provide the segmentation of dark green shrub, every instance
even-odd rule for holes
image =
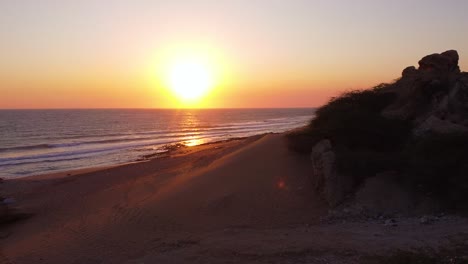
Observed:
[[[338,97],[332,98],[328,103],[317,110],[316,117],[313,122],[315,124],[320,125],[320,123],[342,112],[349,111],[367,113],[378,113],[395,100],[396,95],[390,92],[384,92],[383,89],[386,85],[382,84],[369,90],[358,90],[347,92]]]
[[[385,118],[376,113],[362,112],[358,110],[350,110],[330,116],[325,123],[313,123],[314,130],[325,137],[331,140],[336,145],[340,145],[345,146],[351,149],[366,149],[378,151],[391,151],[401,148],[405,143],[411,130],[408,122],[404,121]]]
[[[348,92],[338,97],[332,98],[328,103],[317,110],[315,118],[311,122],[309,127],[303,130],[293,132],[287,135],[289,148],[295,152],[304,153],[310,153],[312,146],[320,140],[326,138],[331,140],[336,145],[345,146],[350,149],[366,149],[380,151],[388,151],[398,149],[402,147],[406,141],[411,130],[409,122],[400,120],[385,118],[379,113],[395,99],[395,95],[384,90],[392,84],[382,84],[370,90],[354,91]]]
[[[310,122],[314,132],[332,140],[335,145],[340,145],[345,146],[351,149],[366,149],[378,151],[389,151],[401,148],[405,143],[411,130],[411,124],[407,121],[387,118],[380,115],[381,111],[395,99],[395,94],[388,92],[382,92],[384,84],[371,90],[358,91],[354,91],[346,93],[337,98],[333,98],[329,103],[317,110],[316,117]]]

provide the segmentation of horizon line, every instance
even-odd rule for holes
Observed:
[[[177,107],[171,108],[140,108],[136,107],[134,108],[130,107],[114,108],[0,108],[0,111],[7,110],[221,110],[225,109],[228,110],[233,109],[231,110],[240,109],[312,109],[320,107],[318,106],[303,106],[298,107],[224,107],[216,107],[212,108],[208,107],[204,108],[175,108]]]

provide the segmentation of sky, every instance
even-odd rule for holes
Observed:
[[[468,70],[468,15],[468,1],[460,0],[436,1],[432,0],[394,1],[368,0],[326,0],[205,0],[147,0],[122,1],[118,0],[83,0],[79,1],[57,0],[1,0],[0,8],[0,108],[163,108],[186,107],[243,108],[266,107],[315,107],[324,104],[329,98],[347,90],[368,88],[383,82],[389,82],[399,77],[406,66],[415,65],[425,55],[456,48],[460,54],[460,69]],[[215,85],[195,103],[184,103],[163,80],[172,58],[183,57],[186,53],[210,60]]]

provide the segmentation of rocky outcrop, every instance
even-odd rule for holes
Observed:
[[[415,76],[418,72],[418,71],[414,66],[410,66],[406,68],[405,68],[402,73],[403,78],[404,77],[408,77]]]
[[[460,72],[458,64],[459,56],[457,51],[453,50],[449,50],[439,54],[434,54],[428,55],[424,57],[418,62],[419,66],[419,70],[423,71],[446,72]]]
[[[419,68],[417,69],[413,66],[408,67],[403,70],[401,78],[396,82],[387,88],[387,92],[396,94],[396,98],[395,102],[387,107],[382,114],[388,117],[411,120],[415,126],[414,133],[418,135],[433,132],[442,133],[458,131],[463,131],[468,128],[468,74],[460,72],[458,64],[459,57],[457,51],[453,50],[449,50],[440,54],[434,54],[426,56],[419,61]]]
[[[343,200],[352,188],[353,183],[351,182],[351,178],[340,175],[336,168],[336,156],[331,144],[330,140],[324,139],[316,144],[312,149],[311,158],[313,169],[313,176],[312,178],[314,187],[326,200],[330,206],[336,206]]]
[[[427,135],[440,135],[468,133],[468,73],[461,72],[458,65],[459,57],[457,51],[449,50],[439,54],[433,54],[423,57],[419,62],[419,67],[409,66],[403,70],[401,78],[391,84],[379,85],[368,96],[389,95],[392,99],[376,112],[369,113],[371,108],[351,109],[345,105],[358,99],[359,92],[355,93],[352,99],[353,94],[348,94],[349,99],[340,101],[332,101],[334,112],[346,110],[353,111],[363,111],[354,115],[358,118],[349,120],[330,122],[330,119],[339,119],[343,114],[330,115],[323,117],[326,107],[319,109],[318,114],[322,116],[318,125],[326,123],[333,124],[340,123],[340,132],[351,128],[354,132],[353,137],[362,139],[360,144],[366,140],[359,131],[366,131],[366,129],[360,130],[350,124],[361,121],[363,126],[369,125],[364,118],[371,114],[379,117],[371,119],[378,124],[387,120],[397,120],[409,125],[405,139],[413,142],[423,138]],[[356,185],[367,190],[359,192],[361,197],[373,195],[369,190],[379,185],[382,190],[387,186],[392,186],[393,190],[399,189],[390,183],[388,177],[368,179],[375,176],[349,175],[344,171],[338,171],[337,166],[337,158],[342,156],[331,146],[341,139],[334,132],[329,135],[329,127],[321,127],[316,129],[323,139],[313,146],[311,156],[313,168],[312,180],[315,187],[332,207],[343,202],[350,193],[358,193]],[[369,145],[360,146],[353,143],[353,146],[335,145],[335,149],[345,149],[350,153],[361,147],[361,150],[380,155],[380,150]],[[383,131],[381,135],[392,134]],[[314,121],[312,121],[312,134],[313,132]],[[373,154],[366,156],[371,159]]]

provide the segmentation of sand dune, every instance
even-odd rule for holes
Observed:
[[[32,218],[3,230],[3,238],[0,243],[3,262],[12,263],[271,263],[318,258],[331,260],[337,263],[347,255],[342,253],[352,249],[364,252],[386,249],[389,240],[397,248],[420,242],[420,232],[412,234],[410,225],[390,234],[387,241],[376,241],[375,233],[389,233],[379,225],[358,231],[359,223],[325,226],[319,225],[319,218],[325,215],[327,208],[315,195],[307,181],[312,169],[307,157],[299,157],[289,154],[282,135],[266,135],[179,150],[168,156],[145,162],[69,175],[69,173],[26,178],[21,180],[7,181],[5,190],[16,197],[23,210],[35,214]],[[407,234],[407,240],[396,239],[400,234]],[[370,242],[372,247],[364,246]]]

